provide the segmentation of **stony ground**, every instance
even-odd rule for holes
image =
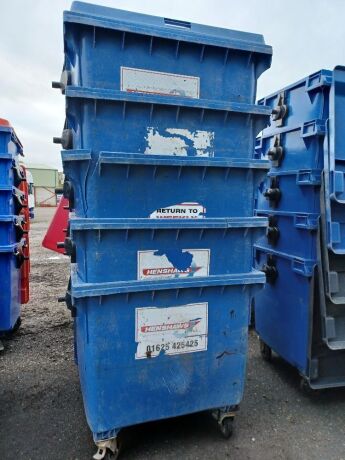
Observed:
[[[42,248],[41,241],[52,215],[52,209],[38,209],[31,233],[32,253],[31,302],[22,308],[22,328],[13,339],[4,341],[5,349],[0,356],[0,460],[22,459],[59,460],[90,460],[95,450],[91,436],[85,420],[77,372],[73,359],[72,332],[72,323],[65,305],[57,302],[57,297],[64,294],[68,276],[68,259]],[[300,391],[298,374],[276,356],[272,364],[264,363],[260,357],[256,335],[252,333],[250,337],[250,350],[246,391],[236,422],[234,437],[227,441],[221,438],[208,414],[201,414],[138,426],[123,431],[124,450],[122,456],[123,460],[184,460],[223,459],[244,460],[248,459],[321,460],[345,460],[345,390],[328,391],[316,397],[310,397]]]

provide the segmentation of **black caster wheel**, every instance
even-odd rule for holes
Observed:
[[[117,460],[119,457],[120,453],[120,449],[117,449],[114,453],[110,451],[107,451],[106,456],[105,454],[104,460]]]
[[[21,318],[20,316],[17,320],[17,321],[14,326],[11,332],[14,333],[16,333],[19,329],[21,325]]]
[[[9,331],[5,332],[0,336],[5,339],[9,339],[13,338],[13,337],[18,331],[21,325],[21,318],[19,317],[16,322],[12,329]]]
[[[306,395],[311,396],[319,396],[321,393],[321,391],[317,389],[313,389],[306,378],[302,377],[300,381],[300,388]]]
[[[260,344],[260,352],[262,357],[265,361],[270,362],[272,359],[272,349],[264,342],[260,339],[259,338]]]
[[[234,417],[227,417],[220,423],[219,424],[219,429],[221,434],[223,438],[228,439],[232,436],[234,427]]]

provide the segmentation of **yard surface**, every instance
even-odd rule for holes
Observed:
[[[69,258],[41,248],[41,241],[55,209],[37,208],[31,231],[31,303],[22,307],[22,325],[17,335],[11,340],[3,341],[5,349],[0,355],[0,460],[22,459],[59,460],[89,460],[96,451],[85,419],[77,371],[73,356],[72,322],[65,304],[57,302],[57,298],[64,295],[68,280]],[[297,373],[276,356],[270,365],[261,359],[257,338],[252,331],[250,335],[250,349],[245,396],[236,419],[234,436],[227,441],[221,438],[209,415],[205,413],[142,425],[123,430],[123,460],[174,460],[231,459],[235,460],[258,459],[270,460],[291,459],[345,460],[345,390],[326,391],[318,396],[308,396],[299,389],[299,378]]]

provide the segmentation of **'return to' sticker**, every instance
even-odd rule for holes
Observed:
[[[196,202],[186,202],[174,205],[157,209],[151,213],[149,217],[153,219],[172,219],[176,218],[181,219],[201,219],[206,217],[206,208],[202,205]]]

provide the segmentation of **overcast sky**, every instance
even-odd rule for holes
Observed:
[[[322,68],[332,69],[335,65],[345,64],[345,0],[98,0],[99,4],[150,14],[263,34],[267,43],[273,47],[273,66],[261,76],[258,86],[258,97],[262,97],[280,88]],[[63,61],[62,12],[70,7],[71,2],[64,0],[1,0],[0,53],[0,117],[9,119],[23,143],[28,164],[41,163],[61,168],[59,145],[52,144],[52,137],[61,135],[64,119],[64,99],[59,90],[51,89],[51,80],[59,80]]]

